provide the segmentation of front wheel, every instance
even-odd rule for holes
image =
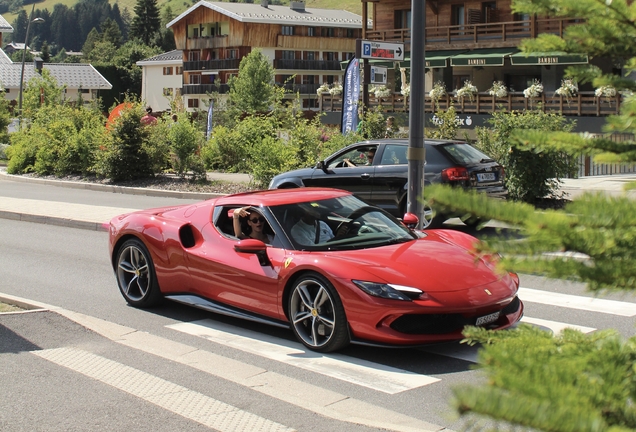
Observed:
[[[312,350],[320,352],[330,352],[338,350],[348,345],[350,341],[346,317],[343,305],[337,292],[330,282],[320,275],[313,273],[303,276],[294,283],[288,305],[290,323],[293,331],[299,341]]]
[[[133,306],[142,308],[154,306],[162,300],[162,296],[158,284],[151,256],[144,244],[139,239],[129,239],[119,249],[116,256],[116,272],[117,280],[120,291],[127,302]]]

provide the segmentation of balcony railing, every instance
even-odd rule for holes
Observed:
[[[545,18],[530,20],[463,25],[443,26],[435,27],[426,25],[425,30],[426,49],[461,48],[472,48],[485,45],[489,47],[506,46],[516,46],[522,38],[534,38],[540,34],[552,34],[562,37],[566,28],[570,25],[580,23],[580,19]],[[411,35],[411,29],[391,29],[389,30],[369,30],[366,34],[366,39],[410,43]]]
[[[229,92],[229,84],[222,84],[218,85],[214,84],[184,84],[181,91],[181,94],[184,95],[204,94],[216,92],[224,94]]]
[[[280,70],[284,69],[291,70],[301,70],[340,71],[341,69],[340,61],[322,60],[297,60],[279,59],[275,59],[273,63],[273,68]]]
[[[239,67],[240,59],[216,59],[214,60],[184,61],[183,65],[183,70],[186,71],[219,70],[237,70]]]
[[[283,85],[285,89],[293,93],[299,93],[302,95],[310,94],[315,96],[317,91],[321,84],[292,84],[288,83]]]
[[[222,35],[220,36],[210,36],[194,38],[190,38],[190,37],[186,39],[186,50],[197,49],[224,48],[229,47],[229,39],[227,35]]]
[[[569,100],[559,95],[553,94],[547,95],[543,93],[539,98],[526,98],[522,92],[510,92],[506,98],[497,98],[487,93],[477,93],[472,101],[466,98],[459,100],[449,94],[435,103],[428,95],[425,99],[425,111],[431,113],[441,110],[446,110],[452,105],[458,113],[467,114],[489,114],[502,110],[510,112],[539,108],[545,112],[559,112],[564,115],[577,116],[607,116],[619,113],[622,100],[620,94],[610,98],[596,97],[593,91],[588,92],[580,92]],[[409,112],[409,98],[397,93],[395,93],[385,98],[377,98],[373,95],[369,95],[369,103],[370,107],[380,106],[384,112]],[[342,95],[334,96],[324,92],[319,98],[321,111],[328,112],[340,112],[342,105]]]

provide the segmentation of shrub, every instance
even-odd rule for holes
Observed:
[[[557,113],[546,113],[536,110],[521,112],[495,112],[489,122],[492,126],[491,130],[484,128],[476,128],[478,138],[476,146],[503,165],[506,172],[506,185],[511,199],[533,204],[543,198],[559,198],[563,196],[558,191],[562,178],[573,175],[578,167],[576,161],[562,152],[542,150],[531,150],[518,146],[511,146],[511,135],[514,129],[533,129],[547,131],[563,131],[568,132],[573,129],[574,123]]]
[[[357,132],[366,139],[379,139],[384,137],[386,130],[386,123],[381,107],[374,107],[366,112],[361,118],[361,120],[357,128]]]
[[[251,157],[250,168],[254,182],[259,187],[266,188],[273,177],[278,174],[298,167],[295,147],[271,136],[265,136],[250,149]]]
[[[449,139],[451,140],[456,138],[457,131],[459,130],[459,124],[455,117],[457,117],[455,108],[451,105],[447,111],[440,110],[436,111],[433,121],[437,124],[437,128],[433,129],[426,129],[426,135],[428,138],[439,139]]]
[[[194,178],[201,177],[205,177],[205,172],[200,151],[204,140],[203,132],[197,128],[190,120],[186,114],[179,116],[177,123],[169,119],[168,132],[168,136],[171,149],[174,155],[172,162],[173,167],[178,174],[182,177],[190,170]]]
[[[123,110],[121,116],[117,118],[110,128],[109,132],[104,135],[103,144],[103,151],[98,153],[96,168],[97,173],[114,181],[127,180],[151,177],[155,174],[157,167],[155,163],[157,155],[153,156],[152,151],[154,147],[150,141],[151,130],[155,125],[142,125],[140,121],[143,114],[143,109],[139,103],[135,103],[131,109]]]

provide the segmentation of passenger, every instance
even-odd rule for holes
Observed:
[[[249,206],[233,210],[233,225],[235,236],[241,239],[247,239],[249,238],[256,239],[268,244],[272,243],[274,239],[274,235],[267,234],[265,230],[268,225],[264,217],[255,211],[248,212]]]
[[[291,237],[298,243],[304,245],[311,245],[326,242],[334,237],[334,234],[328,224],[318,219],[319,215],[316,210],[303,208],[301,219],[291,228]]]

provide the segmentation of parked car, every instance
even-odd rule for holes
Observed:
[[[341,188],[350,191],[363,200],[384,209],[397,217],[402,217],[406,209],[407,196],[408,166],[407,159],[408,139],[385,139],[360,142],[350,145],[319,162],[313,167],[286,172],[273,177],[268,189],[292,188],[312,186]],[[504,185],[505,172],[502,166],[490,157],[466,142],[442,140],[425,140],[426,158],[424,186],[437,183],[450,184],[483,192],[494,198],[506,198],[508,193]],[[423,228],[437,228],[447,219],[453,216],[434,212],[430,206],[426,205],[422,224]],[[480,222],[475,218],[464,221],[468,224],[475,224]],[[372,160],[367,158],[375,148]]]
[[[110,221],[109,246],[111,261],[120,291],[126,301],[136,307],[151,307],[165,298],[218,313],[292,329],[297,339],[309,349],[324,352],[338,350],[352,343],[381,346],[410,346],[461,339],[464,325],[475,325],[493,329],[509,328],[523,317],[523,305],[517,296],[520,279],[513,273],[502,273],[496,269],[498,255],[481,255],[475,252],[476,238],[455,230],[416,231],[411,229],[383,210],[365,203],[345,190],[306,188],[301,189],[264,191],[226,196],[197,203],[135,212],[115,217]],[[247,236],[243,223],[254,228],[269,244]],[[405,223],[418,219],[409,214]]]

